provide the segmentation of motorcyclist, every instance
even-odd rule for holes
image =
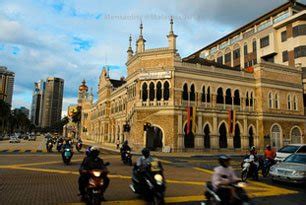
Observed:
[[[230,159],[231,158],[226,155],[221,155],[219,158],[219,162],[220,166],[214,168],[214,172],[212,178],[212,184],[213,188],[217,194],[221,199],[221,204],[227,204],[230,200],[234,190],[226,185],[229,185],[235,183],[240,180],[239,179],[236,175],[233,169],[230,165]]]
[[[267,145],[265,150],[264,153],[265,158],[269,160],[271,164],[274,164],[275,162],[276,153],[275,152],[271,147],[271,145]]]
[[[123,160],[125,156],[125,154],[127,151],[131,151],[131,149],[129,145],[128,146],[128,141],[127,140],[125,141],[124,142],[120,150],[121,155],[121,159]]]
[[[90,177],[88,171],[95,169],[104,169],[105,167],[105,165],[103,161],[99,156],[100,151],[95,147],[91,147],[87,157],[85,157],[81,165],[79,170],[80,174],[79,181],[78,179],[80,195],[82,196],[82,199],[84,199],[85,193],[85,189],[89,181]],[[105,176],[104,181],[101,192],[104,193],[109,184],[109,178]],[[102,200],[105,200],[103,197]]]
[[[144,156],[139,157],[136,163],[137,168],[141,170],[144,170],[153,160],[153,159],[150,154],[150,150],[148,148],[144,148],[143,150],[142,148],[142,155]]]
[[[251,164],[251,169],[253,172],[253,179],[258,180],[258,175],[259,163],[259,159],[257,155],[256,147],[254,146],[252,146],[250,150],[250,153],[248,157],[249,161]]]

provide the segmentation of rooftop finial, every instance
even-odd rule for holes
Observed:
[[[131,47],[132,37],[130,33],[129,40],[129,47]]]
[[[140,28],[140,37],[142,37],[143,24],[141,19]]]
[[[173,31],[173,17],[171,15],[170,24],[170,32],[172,35]]]

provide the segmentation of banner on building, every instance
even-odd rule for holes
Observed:
[[[231,109],[229,109],[228,112],[228,121],[229,133],[232,134],[234,133],[235,126],[236,116],[236,111]]]
[[[186,107],[187,115],[187,121],[186,130],[186,134],[189,135],[190,131],[190,122],[191,118],[190,120],[191,116],[190,117],[191,113],[191,109],[189,105]]]
[[[192,107],[192,124],[191,122],[192,126],[192,132],[195,133],[196,133],[196,107]]]

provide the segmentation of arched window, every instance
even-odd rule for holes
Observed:
[[[224,104],[224,101],[223,90],[220,86],[220,88],[218,88],[217,93],[217,103],[222,104]]]
[[[250,105],[249,100],[249,93],[247,91],[246,96],[246,106],[249,106]]]
[[[167,101],[169,100],[170,95],[169,84],[167,80],[164,84],[164,100]]]
[[[293,108],[296,112],[298,109],[298,101],[297,96],[294,96],[293,101]]]
[[[147,87],[147,83],[143,83],[142,88],[142,101],[147,101],[148,97]]]
[[[275,97],[275,108],[278,109],[279,109],[279,96],[276,92]]]
[[[232,99],[231,90],[229,87],[226,91],[226,104],[230,104],[231,106],[232,102]]]
[[[206,102],[210,102],[210,87],[207,88],[207,93]]]
[[[156,95],[157,101],[160,101],[162,97],[162,86],[161,82],[158,82],[157,85],[157,94]]]
[[[195,101],[195,88],[194,84],[192,84],[190,90],[190,101]]]
[[[287,106],[288,110],[291,110],[291,95],[288,95],[287,100]]]
[[[252,108],[254,101],[253,92],[250,92],[250,105]]]
[[[204,129],[204,148],[210,148],[210,129],[208,124],[207,124]]]
[[[206,102],[206,94],[205,85],[204,87],[203,85],[202,90],[201,102]]]
[[[235,90],[234,95],[234,105],[240,105],[240,95],[239,90]]]
[[[185,83],[183,87],[183,91],[182,96],[183,100],[188,100],[188,87],[186,83]]]
[[[149,86],[149,100],[152,101],[154,100],[155,96],[155,91],[154,87],[155,87],[153,82],[151,82]]]
[[[269,93],[269,100],[268,98],[269,102],[269,108],[273,108],[273,100],[272,93]]]

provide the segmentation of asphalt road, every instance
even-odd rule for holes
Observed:
[[[38,138],[38,140],[34,142],[23,141],[19,144],[10,144],[4,141],[0,141],[0,204],[59,204],[81,204],[77,195],[78,193],[77,181],[78,177],[78,168],[84,155],[83,153],[76,153],[73,158],[72,164],[68,166],[64,165],[61,160],[61,156],[57,153],[46,153],[44,149],[44,142],[42,138]],[[216,164],[216,160],[196,158],[162,158],[161,160],[165,169],[165,174],[167,182],[166,199],[166,203],[179,204],[200,204],[204,199],[203,193],[204,189],[203,184],[211,179],[211,170]],[[249,181],[247,191],[252,198],[255,204],[304,204],[306,191],[304,186],[296,186],[284,184],[272,184],[269,179],[261,179],[260,183]],[[146,204],[136,196],[129,188],[131,172],[131,167],[123,165],[118,155],[109,152],[103,151],[101,155],[104,160],[111,163],[109,169],[111,182],[109,187],[105,194],[107,201],[105,204]],[[233,166],[238,169],[239,161],[233,161]]]

